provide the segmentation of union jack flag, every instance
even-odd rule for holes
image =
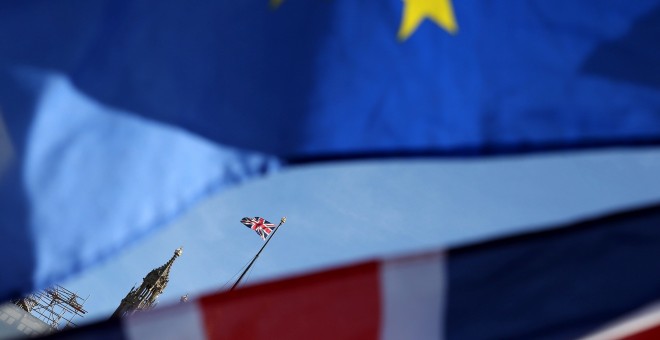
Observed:
[[[266,237],[272,232],[274,228],[274,224],[260,217],[256,217],[252,218],[248,217],[241,218],[241,223],[255,231],[262,239],[262,240],[266,240]]]

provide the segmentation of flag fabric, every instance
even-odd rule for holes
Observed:
[[[588,335],[581,338],[581,340],[603,340],[616,339],[639,340],[651,340],[660,338],[660,303],[656,303],[650,306],[614,322]]]
[[[255,217],[253,218],[245,217],[240,220],[244,225],[253,230],[263,239],[261,240],[266,240],[267,236],[273,231],[275,225],[261,217]]]
[[[542,5],[535,1],[472,2],[447,0],[327,1],[205,1],[190,3],[116,0],[8,1],[0,3],[0,205],[3,252],[0,267],[14,274],[0,281],[0,299],[4,300],[63,279],[110,256],[130,242],[170,222],[197,201],[220,190],[289,165],[331,159],[433,155],[472,156],[605,146],[660,145],[660,45],[657,40],[660,18],[660,0],[582,2],[562,0]]]
[[[215,293],[174,306],[57,334],[53,338],[90,339],[114,324],[114,332],[128,339],[153,338],[222,339],[339,339],[475,339],[492,338],[515,339],[619,339],[627,336],[657,334],[660,321],[658,314],[660,271],[654,269],[660,250],[660,204],[538,232],[513,236],[439,251],[367,262],[245,287],[235,291]],[[269,315],[265,319],[254,315]]]
[[[660,142],[660,70],[657,64],[660,48],[656,42],[660,18],[660,0],[581,2],[562,0],[541,6],[535,1],[470,2],[450,0],[393,0],[359,3],[348,0],[325,2],[288,1],[270,8],[267,0],[250,0],[238,4],[226,1],[205,1],[182,5],[177,2],[160,3],[156,12],[151,1],[16,1],[4,1],[0,8],[0,41],[3,66],[11,72],[23,67],[63,75],[85,94],[109,106],[183,128],[219,143],[296,160],[339,157],[420,154],[476,154]],[[249,127],[261,128],[255,137]]]
[[[62,77],[49,78],[37,73],[26,70],[5,78],[0,71],[0,109],[4,115],[0,124],[0,135],[11,141],[5,169],[0,170],[0,238],[6,256],[0,257],[0,267],[13,275],[4,275],[0,281],[0,302],[66,279],[72,274],[115,255],[124,247],[165,225],[209,195],[280,168],[282,162],[270,155],[217,145],[174,127],[148,121],[133,114],[109,107],[83,94],[69,81]]]

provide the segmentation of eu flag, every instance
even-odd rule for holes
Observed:
[[[390,0],[365,2],[346,0],[319,1],[275,0],[177,2],[173,1],[121,0],[93,1],[38,1],[5,1],[0,4],[0,181],[0,227],[6,259],[0,259],[0,266],[17,274],[0,281],[0,298],[41,287],[112,254],[130,239],[163,225],[206,194],[285,165],[326,159],[429,155],[480,155],[621,145],[647,145],[660,143],[660,0],[551,1]]]

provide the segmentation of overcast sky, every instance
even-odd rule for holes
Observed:
[[[480,159],[433,159],[330,163],[298,167],[213,195],[168,227],[127,249],[115,258],[62,284],[89,300],[84,304],[89,313],[84,322],[109,316],[133,285],[140,282],[149,271],[165,263],[177,247],[184,246],[184,253],[174,264],[167,289],[159,300],[161,304],[176,301],[185,293],[195,296],[220,289],[232,282],[262,244],[258,235],[238,222],[245,216],[261,216],[277,224],[281,216],[287,216],[287,222],[270,243],[249,275],[248,284],[266,279],[315,270],[379,256],[387,256],[449,246],[571,221],[580,218],[660,201],[660,148],[641,149],[608,149],[588,152],[554,153]]]

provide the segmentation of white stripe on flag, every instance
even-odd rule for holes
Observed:
[[[143,339],[160,339],[164,340],[168,339],[177,340],[181,339],[192,340],[202,340],[206,339],[201,310],[195,301],[189,301],[189,302],[141,313],[137,313],[123,320],[123,330],[128,339],[134,340]]]
[[[660,303],[655,303],[634,314],[607,326],[602,329],[591,334],[581,339],[582,340],[604,340],[621,339],[644,331],[656,327],[660,326]]]
[[[383,261],[380,270],[382,310],[381,340],[405,339],[441,339],[443,335],[443,320],[442,316],[444,292],[443,257],[439,252],[425,255]]]

